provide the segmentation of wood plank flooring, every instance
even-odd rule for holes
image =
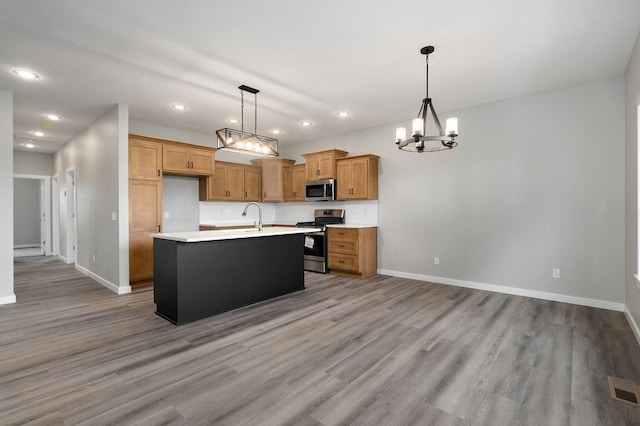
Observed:
[[[165,424],[188,425],[477,425],[640,425],[640,408],[609,398],[607,374],[640,383],[640,351],[623,313],[383,276],[360,280],[307,272],[305,291],[178,327],[155,315],[152,289],[139,289],[128,295],[116,295],[61,262],[38,258],[21,258],[15,264],[16,304],[0,306],[0,425],[42,425]]]

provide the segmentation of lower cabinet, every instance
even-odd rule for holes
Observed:
[[[153,240],[151,234],[161,231],[162,190],[162,181],[129,179],[129,272],[131,285],[141,284],[153,280]]]
[[[328,241],[328,267],[331,273],[362,278],[377,274],[377,227],[354,228],[342,227],[330,227],[327,229]]]

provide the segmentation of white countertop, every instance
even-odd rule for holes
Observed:
[[[328,227],[337,228],[369,228],[373,227],[377,228],[378,226],[379,225],[363,224],[330,224],[326,226]]]
[[[200,231],[165,233],[158,233],[150,235],[155,238],[170,240],[181,242],[198,242],[233,239],[262,237],[283,235],[292,234],[301,234],[322,231],[318,228],[305,228],[283,227],[265,227],[262,232],[255,228],[218,230]]]

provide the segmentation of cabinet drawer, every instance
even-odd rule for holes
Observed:
[[[355,255],[351,255],[328,253],[328,268],[348,271],[359,272],[359,257]]]
[[[354,242],[358,240],[358,229],[354,228],[328,228],[328,239],[331,240],[353,241]]]
[[[357,255],[358,253],[357,241],[347,240],[333,239],[329,239],[328,244],[328,251],[330,252],[352,254]]]

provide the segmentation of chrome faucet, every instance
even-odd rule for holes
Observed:
[[[262,212],[261,206],[258,203],[254,202],[249,202],[245,207],[242,213],[242,216],[245,217],[247,213],[248,208],[250,205],[254,205],[258,208],[259,212],[259,218],[258,227],[259,231],[263,231]]]

